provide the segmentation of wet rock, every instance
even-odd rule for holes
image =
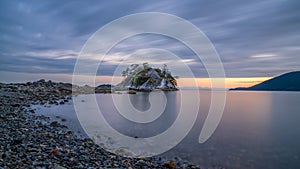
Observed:
[[[19,107],[22,106],[18,103],[14,103],[13,102],[12,107]]]
[[[45,79],[39,79],[41,80],[37,81],[37,83],[45,83]]]
[[[57,121],[54,121],[50,123],[50,126],[56,127],[60,125],[59,124]]]
[[[54,168],[56,169],[68,169],[62,166],[59,165]]]
[[[55,102],[51,100],[47,102],[49,103],[47,104],[55,104]]]
[[[18,145],[22,143],[22,138],[15,138],[14,141],[13,139],[11,144],[14,145]]]
[[[23,97],[19,97],[18,99],[23,101],[24,100],[26,99]]]
[[[73,135],[73,132],[70,130],[65,133],[70,136],[71,135]]]
[[[147,164],[144,160],[140,160],[136,162],[135,165],[140,166],[147,166]]]
[[[176,169],[176,165],[174,161],[173,160],[169,160],[168,162],[164,164],[164,168],[165,167],[169,169]]]
[[[53,155],[58,156],[59,154],[59,149],[57,147],[55,148],[50,151],[50,155]]]

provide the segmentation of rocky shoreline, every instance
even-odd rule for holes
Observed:
[[[48,121],[49,117],[41,115],[37,115],[30,106],[38,104],[64,104],[70,100],[72,96],[72,86],[73,88],[73,94],[90,93],[94,92],[94,88],[85,86],[86,87],[73,86],[68,83],[58,83],[50,81],[40,80],[35,82],[8,84],[0,83],[0,91],[1,89],[0,99],[0,169],[13,168],[54,168],[58,169],[71,168],[201,168],[186,161],[176,158],[169,160],[160,157],[142,158],[135,158],[123,157],[106,151],[96,144],[90,139],[86,138],[79,138],[70,130],[65,126],[56,121]]]

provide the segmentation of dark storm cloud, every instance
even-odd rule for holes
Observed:
[[[237,1],[229,0],[216,2],[206,1],[107,1],[54,1],[42,2],[33,0],[29,1],[0,1],[0,71],[46,73],[72,73],[77,55],[87,39],[102,26],[117,18],[138,12],[164,12],[176,15],[190,21],[203,31],[215,46],[223,62],[226,74],[230,77],[271,76],[284,72],[300,69],[299,55],[300,51],[300,2],[296,0],[286,1],[275,0],[261,1]],[[184,45],[166,37],[143,35],[145,36],[134,37],[118,45],[112,50],[111,54],[117,53],[127,55],[140,49],[152,47],[167,49],[184,59],[193,59],[198,62],[190,65],[196,75],[200,77],[206,76],[207,73],[197,57]],[[112,75],[118,64],[107,61],[101,69],[101,75]]]

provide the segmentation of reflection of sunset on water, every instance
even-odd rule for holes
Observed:
[[[250,77],[246,78],[226,78],[225,80],[226,84],[226,88],[245,87],[249,87],[255,85],[271,78],[272,77]],[[191,81],[196,80],[198,85],[198,87],[210,88],[211,86],[211,79],[209,78],[198,78],[194,79],[190,78],[180,78],[178,79],[177,79],[179,86],[183,87],[190,87],[192,83]],[[223,79],[218,79],[221,80]]]

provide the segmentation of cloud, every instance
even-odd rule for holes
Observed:
[[[82,1],[50,1],[42,3],[35,0],[24,1],[18,0],[0,1],[0,70],[12,72],[51,73],[64,73],[71,74],[75,64],[76,58],[84,44],[92,34],[104,25],[122,16],[138,12],[164,12],[176,15],[190,21],[205,33],[215,46],[223,63],[227,77],[273,76],[280,73],[300,69],[299,59],[300,47],[300,12],[299,8],[300,2],[296,0],[286,1],[275,1],[271,0],[261,1],[247,1],[228,0],[219,2],[203,1],[152,1],[90,1],[86,3]],[[175,54],[191,67],[196,76],[201,77],[207,76],[206,71],[198,57],[185,45],[171,38],[158,35],[145,34],[126,39],[115,46],[109,53],[102,65],[102,74],[112,75],[122,58],[150,48],[158,48],[167,50]],[[153,59],[148,61],[168,60],[153,55]]]
[[[255,58],[267,58],[274,57],[277,55],[273,54],[256,54],[258,55],[253,55],[250,57]]]

